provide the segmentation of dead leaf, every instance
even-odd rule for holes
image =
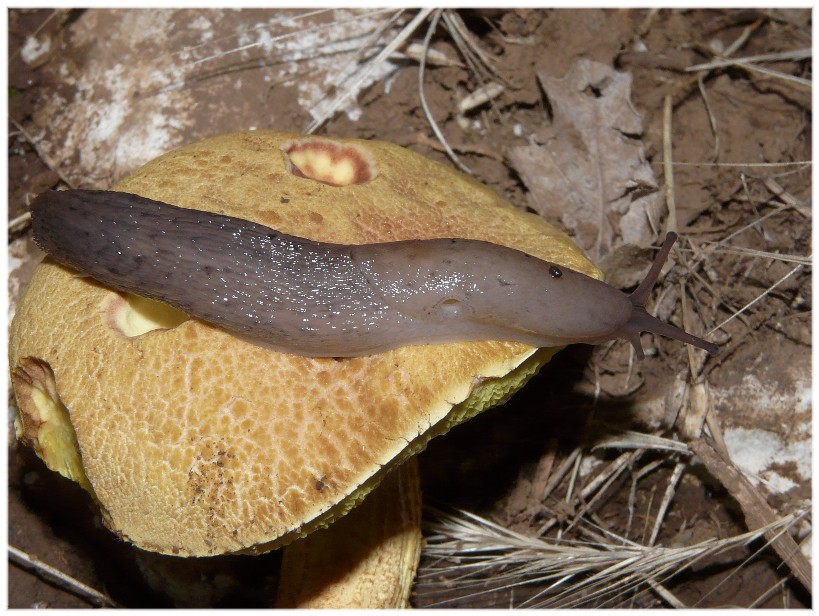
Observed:
[[[603,270],[606,283],[620,289],[625,289],[635,287],[644,279],[651,265],[653,258],[653,252],[632,244],[623,244],[614,249],[599,260],[596,264]]]
[[[643,121],[630,102],[631,75],[586,59],[580,59],[563,78],[555,78],[541,71],[538,76],[551,108],[553,120],[546,130],[543,144],[513,148],[508,155],[530,192],[530,206],[546,218],[559,221],[575,236],[575,240],[595,259],[599,259],[623,243],[646,247],[652,244],[654,234],[649,223],[649,217],[656,221],[663,203],[654,172],[645,159],[642,141]]]

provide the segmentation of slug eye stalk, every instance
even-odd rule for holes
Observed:
[[[668,323],[664,322],[649,314],[645,308],[645,303],[658,278],[663,267],[678,236],[673,232],[669,232],[646,277],[637,288],[629,297],[633,307],[631,316],[625,327],[626,331],[625,336],[633,346],[639,359],[643,359],[645,355],[639,337],[640,333],[645,331],[661,335],[687,343],[704,350],[710,355],[716,355],[719,346],[691,334]]]

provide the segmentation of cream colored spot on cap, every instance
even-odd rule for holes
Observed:
[[[106,310],[110,325],[126,337],[135,337],[156,330],[165,330],[174,328],[189,320],[189,315],[165,303],[132,294],[121,295],[117,294],[112,296]]]
[[[337,187],[370,182],[377,177],[378,171],[371,153],[358,145],[344,144],[326,139],[305,139],[285,142],[280,146],[285,155],[287,170],[294,175]]]

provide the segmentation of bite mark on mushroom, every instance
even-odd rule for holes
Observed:
[[[373,155],[362,147],[349,144],[344,144],[328,139],[305,139],[284,142],[281,146],[285,159],[287,171],[294,175],[337,187],[362,184],[372,181],[378,176],[378,171]]]
[[[19,408],[14,423],[17,438],[31,447],[44,462],[48,468],[77,483],[93,494],[93,490],[85,474],[80,456],[76,433],[71,423],[69,411],[59,396],[55,375],[49,363],[35,357],[26,357],[21,359],[15,367],[11,376],[18,399]]]
[[[168,330],[176,328],[190,318],[186,313],[171,306],[166,303],[129,293],[112,293],[104,311],[107,316],[109,326],[126,337],[136,337],[157,330]]]

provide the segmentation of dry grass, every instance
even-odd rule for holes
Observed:
[[[676,576],[707,558],[726,554],[740,548],[751,548],[750,556],[738,557],[734,574],[738,575],[746,564],[765,553],[768,542],[753,548],[766,533],[785,534],[809,513],[807,509],[791,515],[760,529],[724,539],[711,539],[687,546],[658,546],[642,545],[590,524],[588,530],[600,539],[593,541],[588,540],[560,541],[539,539],[511,531],[488,520],[461,510],[445,510],[428,507],[426,565],[419,575],[418,581],[432,600],[430,606],[445,607],[453,603],[519,587],[533,587],[526,597],[515,602],[509,607],[553,608],[602,607],[621,608],[647,602],[643,595],[654,593],[675,607],[699,607],[695,605],[686,606],[676,599],[664,585]],[[760,589],[760,597],[766,596],[768,589]]]

